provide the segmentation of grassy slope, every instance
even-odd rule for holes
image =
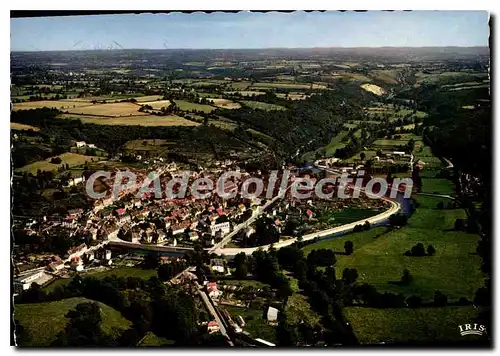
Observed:
[[[94,277],[100,279],[108,276],[115,275],[119,277],[138,277],[148,279],[153,276],[157,275],[155,269],[143,269],[135,267],[120,267],[117,268],[100,272],[83,273],[79,274],[83,277]],[[54,290],[57,286],[61,286],[69,284],[72,279],[68,278],[69,279],[62,279],[56,280],[44,287],[45,292],[50,292]]]
[[[442,199],[430,197],[419,197],[420,206],[410,219],[407,226],[383,234],[377,238],[372,237],[384,232],[383,228],[378,228],[363,232],[349,235],[342,239],[326,240],[304,248],[306,253],[315,248],[331,248],[337,251],[343,251],[343,245],[346,240],[351,240],[354,244],[354,252],[351,256],[337,255],[336,272],[340,276],[344,268],[356,268],[359,274],[358,282],[373,284],[378,290],[395,292],[407,295],[418,295],[427,300],[432,299],[435,291],[440,290],[448,296],[449,300],[455,300],[464,297],[472,299],[477,288],[481,286],[484,276],[480,270],[480,257],[474,253],[479,237],[476,235],[447,230],[453,227],[456,218],[465,218],[465,212],[459,209],[453,210],[438,210],[435,205]],[[433,257],[411,257],[403,256],[404,252],[421,241],[426,248],[431,243],[437,251]],[[409,270],[413,277],[413,283],[404,286],[388,283],[400,281],[402,273],[405,268]]]
[[[263,317],[263,310],[255,308],[250,308],[250,309],[239,307],[230,306],[224,305],[223,308],[227,309],[233,319],[236,320],[237,315],[241,315],[245,321],[246,325],[242,330],[249,332],[252,338],[259,338],[263,339],[272,343],[276,343],[276,332],[274,327],[267,324],[267,321]]]
[[[479,310],[471,306],[449,306],[437,308],[413,308],[382,309],[355,307],[348,307],[344,308],[345,315],[351,324],[361,344],[371,344],[414,341],[418,342],[445,341],[462,341],[466,338],[474,339],[480,337],[473,335],[461,337],[457,325],[472,322]]]
[[[48,346],[55,338],[58,333],[64,330],[67,320],[64,315],[79,303],[92,302],[89,299],[77,297],[79,298],[71,298],[53,302],[30,304],[17,304],[15,307],[15,317],[28,331],[32,339],[28,346]],[[101,308],[102,322],[101,327],[105,333],[116,335],[118,331],[115,329],[123,330],[127,329],[132,323],[127,320],[116,310],[102,303],[98,302]],[[22,346],[22,339],[20,343]]]

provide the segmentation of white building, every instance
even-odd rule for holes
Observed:
[[[15,279],[14,280],[14,288],[17,293],[21,291],[26,290],[30,288],[31,284],[40,278],[44,275],[44,271],[40,270]]]
[[[75,142],[75,144],[77,148],[84,147],[86,146],[86,142],[84,141],[79,141]]]
[[[217,231],[220,230],[221,230],[222,235],[224,235],[230,232],[230,223],[228,222],[224,222],[222,223],[214,224],[210,226],[211,231],[211,235],[214,236]]]
[[[279,310],[273,307],[269,307],[267,313],[267,319],[268,323],[277,323],[278,315]]]

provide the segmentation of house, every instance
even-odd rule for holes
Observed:
[[[221,230],[222,235],[224,235],[230,232],[230,224],[227,220],[226,222],[215,224],[217,223],[212,222],[212,224],[210,227],[211,231],[211,235],[214,236],[216,231]]]
[[[209,333],[219,332],[220,328],[216,321],[210,321],[207,325],[207,329]]]
[[[82,271],[84,268],[82,259],[78,256],[76,256],[71,259],[70,267],[76,271]]]
[[[14,290],[18,293],[22,292],[20,291],[28,290],[33,282],[37,282],[35,281],[42,277],[43,277],[44,273],[42,270],[31,273],[29,273],[21,277],[14,279]]]
[[[86,146],[86,142],[84,141],[76,141],[75,144],[77,148],[84,147]]]
[[[215,282],[208,282],[206,285],[207,293],[210,298],[217,299],[220,297],[221,293],[217,286],[217,283]]]
[[[64,268],[64,263],[61,261],[54,261],[56,262],[51,262],[47,267],[48,270],[52,272],[56,272],[59,271]]]
[[[69,256],[69,258],[70,260],[74,258],[74,257],[78,257],[88,250],[88,248],[85,243],[82,243],[81,245],[74,247],[70,248],[67,253]]]
[[[212,270],[220,273],[224,273],[225,271],[224,260],[222,259],[217,258],[215,259],[211,259],[210,262],[211,268]]]
[[[268,309],[267,314],[267,322],[270,324],[275,324],[277,323],[278,315],[279,310],[275,308],[270,306]]]

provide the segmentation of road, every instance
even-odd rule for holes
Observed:
[[[229,336],[226,329],[225,325],[219,316],[213,305],[211,300],[206,293],[199,284],[195,281],[196,286],[201,299],[205,305],[205,306],[217,323],[220,329],[221,334],[226,338],[230,346],[234,346],[234,345]]]
[[[357,221],[352,223],[313,233],[303,236],[301,240],[306,241],[311,240],[317,237],[322,237],[338,233],[351,231],[357,224],[364,224],[367,220],[370,224],[374,224],[383,221],[393,214],[398,212],[400,209],[400,203],[391,200],[387,198],[380,198],[388,201],[392,207],[382,213],[369,218]],[[248,248],[224,248],[214,252],[218,254],[223,254],[229,256],[233,256],[239,253],[243,252],[248,255],[249,255],[258,249],[267,250],[272,246],[277,249],[293,244],[297,241],[297,237],[273,244],[263,246]]]

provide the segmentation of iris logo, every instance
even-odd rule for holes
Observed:
[[[476,324],[469,324],[459,325],[458,327],[460,331],[460,335],[462,336],[469,335],[481,335],[486,332],[486,327],[483,325],[478,324],[474,323]]]

